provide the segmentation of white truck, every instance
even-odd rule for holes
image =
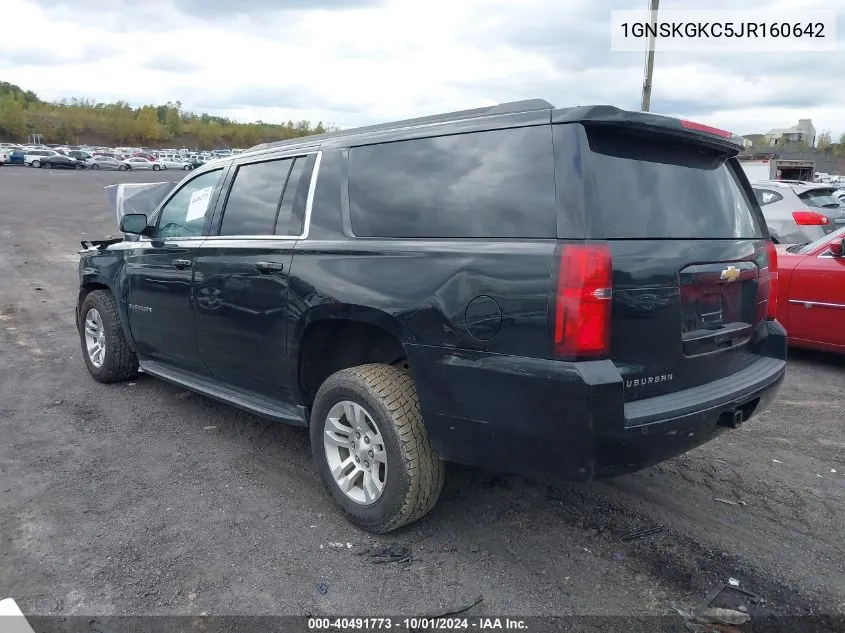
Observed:
[[[793,160],[776,158],[772,159],[739,161],[749,180],[753,181],[766,180],[788,180],[812,182],[815,172],[815,162],[808,160]]]

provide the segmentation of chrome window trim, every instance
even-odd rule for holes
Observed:
[[[317,180],[321,163],[322,155],[322,150],[317,150],[315,163],[313,168],[306,201],[305,213],[302,232],[297,239],[307,239],[309,231]]]
[[[812,308],[813,306],[817,306],[833,308],[838,309],[845,309],[845,304],[830,303],[805,300],[795,300],[791,299],[788,303],[794,304],[803,305],[808,308]]]
[[[205,236],[201,239],[212,242],[229,241],[240,241],[244,240],[261,241],[295,241],[302,238],[298,236],[254,235],[227,235],[223,236],[218,235],[214,236]]]
[[[287,156],[280,156],[252,162],[267,162],[271,160],[281,160],[316,154],[307,196],[302,231],[299,235],[294,236],[286,235],[228,235],[224,236],[216,235],[192,236],[177,238],[166,238],[173,241],[194,241],[198,240],[215,242],[220,241],[240,241],[244,240],[257,241],[291,241],[307,239],[309,232],[313,203],[322,155],[322,150],[301,153],[297,152]],[[154,240],[142,236],[137,242],[150,242]],[[250,162],[241,162],[234,165],[236,168],[242,165],[251,164]]]

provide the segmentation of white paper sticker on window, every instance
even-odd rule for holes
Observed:
[[[214,188],[214,186],[200,189],[192,193],[189,205],[187,212],[186,221],[192,221],[204,217],[207,210],[211,194]]]

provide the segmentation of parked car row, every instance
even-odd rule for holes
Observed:
[[[184,162],[171,159],[151,159],[138,156],[122,159],[106,155],[95,155],[87,157],[75,157],[52,150],[37,149],[39,150],[16,150],[0,152],[0,164],[18,164],[33,168],[68,169],[117,170],[121,171],[134,170],[151,170],[156,171],[170,169],[188,171],[206,163],[199,158]]]
[[[212,152],[191,152],[185,148],[178,150],[151,150],[147,148],[71,146],[56,146],[36,145],[24,146],[3,142],[0,146],[0,164],[22,164],[35,167],[52,166],[77,169],[76,163],[51,158],[58,156],[74,159],[83,165],[78,169],[92,168],[97,169],[154,169],[177,169],[187,171],[214,160],[236,154],[244,150],[216,150]],[[150,164],[132,160],[137,158],[146,159]]]

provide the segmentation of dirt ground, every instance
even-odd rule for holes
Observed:
[[[463,467],[449,467],[443,497],[428,518],[397,533],[377,538],[350,526],[334,510],[313,472],[306,431],[272,423],[145,376],[132,383],[107,386],[92,381],[85,369],[74,324],[79,240],[117,233],[101,187],[114,182],[179,179],[182,174],[58,172],[7,166],[0,169],[0,598],[13,597],[27,614],[438,614],[483,599],[473,614],[658,614],[698,606],[711,590],[733,578],[766,600],[767,609],[780,614],[845,613],[845,358],[794,351],[783,389],[772,409],[702,448],[643,472],[600,483],[576,485],[497,475]],[[360,546],[395,544],[411,548],[412,562],[379,564],[358,553]],[[658,526],[664,530],[635,540],[623,541],[625,533]]]

